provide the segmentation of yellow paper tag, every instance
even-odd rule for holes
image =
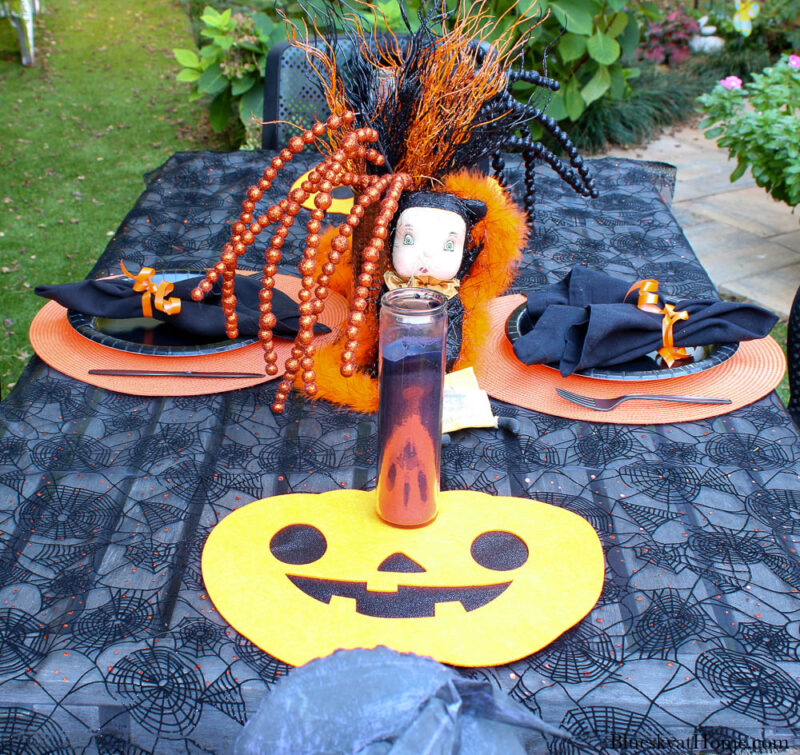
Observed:
[[[496,420],[492,413],[487,392],[480,389],[476,376],[472,367],[468,367],[445,375],[444,386],[442,433],[447,433],[463,428],[486,427],[495,427]]]

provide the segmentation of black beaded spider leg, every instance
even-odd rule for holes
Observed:
[[[535,164],[536,150],[532,148],[525,148],[523,151],[523,161],[525,170],[524,175],[524,186],[525,190],[524,203],[525,209],[528,216],[528,226],[533,230],[535,219]]]
[[[501,185],[506,186],[506,178],[504,172],[505,162],[501,154],[503,150],[517,152],[521,151],[525,170],[525,209],[532,224],[533,220],[535,193],[535,160],[539,158],[546,162],[577,192],[585,196],[597,197],[598,193],[589,169],[565,132],[558,125],[555,119],[545,113],[543,109],[532,104],[520,102],[508,90],[515,81],[524,81],[547,90],[556,91],[561,87],[558,82],[534,71],[512,69],[509,73],[507,87],[483,109],[481,115],[489,122],[498,117],[504,126],[491,154],[493,174]],[[568,162],[558,157],[539,142],[534,142],[527,132],[528,125],[531,121],[540,123],[560,145],[566,154]],[[523,132],[523,136],[514,135],[517,130]]]
[[[523,81],[541,89],[556,91],[560,89],[560,82],[532,70],[521,69],[509,69],[505,90],[498,96],[494,98],[481,109],[479,119],[491,124],[496,119],[501,122],[499,135],[501,141],[513,134],[516,130],[524,128],[526,115],[520,111],[521,104],[510,94],[510,88],[515,82]],[[507,185],[506,177],[504,172],[505,162],[500,149],[490,152],[492,173],[502,187]],[[526,202],[526,210],[532,211],[534,187],[533,182],[533,166],[529,155],[525,162],[525,177],[526,195],[530,195],[530,202]],[[487,54],[496,54],[492,47],[485,43],[475,47],[476,64],[482,64]]]
[[[500,103],[510,111],[510,116],[521,128],[531,121],[540,123],[549,134],[557,141],[568,157],[569,165],[541,145],[541,157],[552,166],[560,176],[572,186],[574,190],[585,196],[597,197],[596,185],[588,167],[572,142],[553,117],[546,114],[542,109],[529,104],[518,101],[506,90],[499,97]],[[516,146],[523,149],[533,147],[534,144],[526,134]]]
[[[540,109],[533,106],[517,102],[519,112],[525,117],[541,124],[556,140],[567,155],[572,172],[576,172],[579,176],[577,185],[568,178],[570,171],[563,173],[543,152],[542,157],[579,193],[585,196],[597,197],[598,195],[595,182],[588,167],[564,130],[559,127],[555,119],[545,113]],[[564,161],[558,158],[554,158],[558,160],[566,168]],[[547,150],[550,155],[553,154]]]
[[[531,136],[527,134],[523,136],[510,136],[498,145],[500,149],[509,152],[521,152],[525,170],[524,177],[525,193],[524,206],[529,219],[529,224],[533,224],[535,195],[535,160],[539,159],[549,164],[562,179],[581,195],[594,197],[598,195],[594,181],[588,168],[576,152],[576,158],[569,160],[577,167],[573,167],[539,142],[534,142]]]
[[[493,175],[501,186],[505,187],[507,184],[504,170],[505,166],[505,161],[500,151],[495,151],[491,153],[491,166],[493,173]]]
[[[523,81],[539,87],[548,89],[552,91],[558,91],[560,88],[560,84],[557,80],[544,76],[533,70],[520,69],[520,70],[511,69],[509,72],[509,85],[517,81]]]

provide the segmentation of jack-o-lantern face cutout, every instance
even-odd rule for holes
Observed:
[[[340,648],[387,646],[464,666],[496,665],[521,658],[543,647],[581,619],[595,604],[603,583],[603,556],[596,533],[586,521],[569,511],[536,501],[496,497],[469,491],[440,492],[438,518],[424,528],[406,529],[389,526],[375,514],[375,492],[336,491],[319,495],[287,495],[255,502],[229,515],[210,535],[203,552],[203,573],[208,591],[217,609],[235,629],[277,658],[296,666]]]
[[[367,589],[367,582],[295,575],[287,572],[288,579],[305,594],[328,605],[335,595],[355,599],[355,611],[362,615],[387,618],[415,618],[435,616],[435,607],[440,603],[459,602],[467,612],[481,607],[502,594],[512,581],[481,585],[443,586],[399,584],[395,592],[373,591]],[[270,542],[270,549],[274,557],[288,565],[309,564],[321,559],[327,547],[324,535],[315,527],[308,525],[290,525],[277,532]],[[481,533],[472,544],[471,555],[478,564],[490,570],[505,571],[521,567],[528,559],[528,550],[523,540],[512,533],[495,531]],[[390,555],[377,566],[377,571],[401,573],[418,573],[427,571],[424,567],[400,551]]]

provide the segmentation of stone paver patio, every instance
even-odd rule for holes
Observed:
[[[718,148],[696,128],[687,126],[665,134],[645,146],[628,150],[614,149],[608,155],[672,163],[678,169],[673,211],[687,238],[720,291],[744,297],[770,309],[783,318],[788,317],[792,301],[800,283],[800,213],[793,213],[787,205],[772,200],[766,191],[756,186],[749,173],[734,184],[728,179],[736,163],[728,159],[726,150]]]

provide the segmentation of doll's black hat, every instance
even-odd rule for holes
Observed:
[[[464,219],[468,230],[485,216],[487,211],[486,204],[479,200],[462,198],[450,193],[428,191],[406,192],[399,198],[397,216],[408,208],[417,207],[428,207],[451,211],[456,213]]]

